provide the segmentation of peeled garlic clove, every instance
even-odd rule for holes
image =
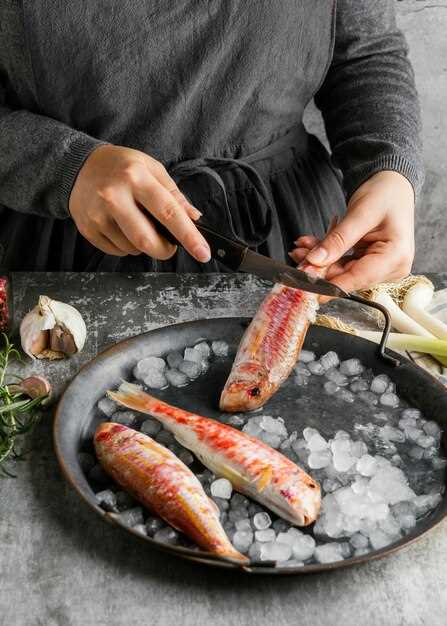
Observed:
[[[8,386],[9,391],[12,393],[22,393],[33,399],[49,396],[51,393],[51,385],[46,378],[39,376],[31,376],[24,379],[18,384]]]
[[[40,296],[37,306],[24,317],[20,329],[22,348],[27,354],[33,358],[57,359],[72,355],[82,350],[86,339],[87,331],[85,323],[80,313],[71,305],[53,300],[46,296]]]

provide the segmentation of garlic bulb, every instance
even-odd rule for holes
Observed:
[[[53,300],[46,296],[40,296],[38,303],[24,318],[20,327],[21,342],[24,352],[33,358],[61,359],[81,351],[85,343],[87,332],[85,323],[80,313],[71,305]]]

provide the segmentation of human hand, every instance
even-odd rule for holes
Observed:
[[[412,185],[403,175],[392,171],[383,171],[374,175],[359,187],[350,199],[345,217],[327,235],[320,243],[314,236],[303,236],[295,241],[296,248],[289,254],[297,264],[305,260],[313,265],[329,268],[326,278],[348,292],[369,288],[380,282],[393,282],[410,273],[414,255],[414,194]],[[352,255],[344,256],[351,248]]]
[[[95,149],[86,160],[77,177],[69,201],[69,211],[80,233],[97,248],[110,255],[120,256],[146,254],[156,259],[166,260],[175,254],[176,248],[158,233],[151,220],[152,215],[165,226],[193,257],[202,262],[210,261],[210,250],[206,241],[193,223],[202,214],[188,202],[162,164],[144,153],[128,148],[110,145],[104,145]]]

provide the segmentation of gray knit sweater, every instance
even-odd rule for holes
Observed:
[[[407,177],[418,193],[423,179],[418,102],[404,38],[396,26],[392,0],[114,0],[3,0],[0,4],[0,204],[16,211],[60,218],[68,217],[68,198],[80,167],[93,149],[103,141],[141,149],[168,165],[197,155],[239,157],[259,149],[301,121],[305,106],[314,97],[323,114],[335,164],[342,170],[348,196],[367,178],[381,169],[394,169]]]

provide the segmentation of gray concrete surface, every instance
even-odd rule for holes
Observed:
[[[447,229],[447,30],[447,0],[395,0],[398,14],[398,22],[406,36],[410,49],[410,57],[414,67],[417,86],[421,101],[424,129],[424,143],[426,174],[426,182],[418,206],[416,229],[417,249],[415,263],[415,268],[418,272],[441,271],[445,270]],[[323,139],[324,133],[319,114],[314,107],[310,107],[306,117],[307,126],[312,129]]]
[[[443,523],[415,544],[391,557],[354,568],[305,577],[260,578],[224,573],[185,562],[149,549],[126,533],[105,524],[84,505],[62,477],[53,451],[51,430],[52,420],[49,415],[31,437],[33,452],[16,467],[17,479],[0,480],[0,626],[269,626],[273,623],[279,626],[332,626],[338,624],[345,626],[443,626],[446,622],[447,596],[445,592],[447,541],[447,524]],[[128,275],[22,274],[13,276],[17,322],[42,292],[76,305],[86,318],[89,330],[88,342],[82,354],[67,362],[36,364],[36,368],[50,377],[60,390],[83,364],[107,346],[121,339],[159,326],[192,319],[253,314],[266,288],[251,277],[221,275]],[[447,285],[447,274],[438,277],[440,284]],[[354,314],[346,309],[347,320]]]

